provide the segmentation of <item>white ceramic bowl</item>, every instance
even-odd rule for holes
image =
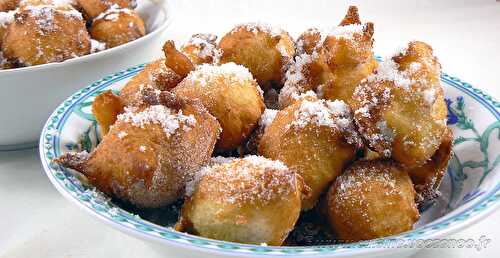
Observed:
[[[138,5],[136,10],[145,22],[148,34],[139,39],[117,47],[100,52],[72,59],[62,62],[8,70],[0,70],[0,86],[1,90],[0,97],[0,150],[16,149],[35,146],[41,129],[46,118],[55,107],[69,95],[108,74],[131,66],[138,63],[146,62],[157,56],[157,52],[151,50],[160,50],[164,39],[163,34],[171,22],[173,13],[172,1],[162,1],[138,0]]]
[[[39,148],[41,161],[48,177],[62,195],[96,218],[121,231],[149,242],[168,257],[336,257],[400,257],[414,253],[422,246],[423,241],[432,241],[463,229],[482,219],[500,206],[500,151],[500,103],[481,91],[464,82],[445,74],[441,77],[449,110],[448,123],[454,132],[455,138],[452,158],[440,189],[442,195],[434,205],[426,207],[421,212],[421,217],[414,230],[390,237],[357,243],[316,246],[282,247],[271,247],[240,244],[214,240],[177,232],[171,228],[176,219],[176,208],[168,208],[157,211],[157,214],[142,213],[115,203],[101,193],[86,185],[80,176],[51,162],[56,157],[68,151],[92,150],[100,139],[95,119],[89,108],[95,96],[105,90],[119,91],[129,79],[143,69],[143,64],[109,76],[75,93],[60,105],[49,118],[41,134]],[[315,230],[302,223],[291,233],[306,237],[316,237]],[[476,248],[481,248],[481,239],[476,239]],[[430,243],[442,244],[440,241]]]

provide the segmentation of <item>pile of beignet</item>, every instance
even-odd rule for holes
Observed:
[[[68,153],[58,158],[58,163],[83,173],[98,190],[139,207],[152,208],[168,205],[184,197],[181,216],[176,226],[177,230],[215,239],[252,244],[282,245],[303,211],[315,210],[324,217],[340,241],[359,241],[397,234],[411,229],[419,217],[418,204],[434,199],[451,154],[452,134],[446,123],[447,111],[439,78],[441,68],[429,45],[415,41],[378,63],[372,52],[374,27],[372,23],[361,23],[356,7],[351,7],[340,25],[326,32],[315,29],[306,30],[295,42],[286,31],[261,24],[239,24],[218,41],[215,35],[197,34],[178,49],[171,40],[164,44],[165,58],[149,63],[116,96],[108,90],[95,98],[92,109],[104,136],[102,142],[90,153]]]
[[[135,0],[0,0],[0,70],[58,62],[100,51],[130,42],[145,35],[146,31],[143,19],[133,10],[136,5]]]

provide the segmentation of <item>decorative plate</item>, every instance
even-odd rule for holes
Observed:
[[[234,256],[259,256],[263,255],[284,256],[290,255],[297,256],[305,255],[330,256],[381,252],[388,244],[405,243],[417,239],[428,239],[440,237],[462,229],[490,213],[500,206],[500,170],[497,165],[500,161],[500,103],[485,93],[454,77],[445,74],[441,76],[449,112],[448,122],[455,134],[452,158],[440,189],[442,195],[433,204],[423,208],[421,218],[413,230],[399,235],[368,241],[347,244],[325,241],[330,233],[321,229],[313,215],[307,214],[301,218],[295,230],[291,233],[287,243],[295,246],[279,247],[272,247],[240,244],[208,239],[177,232],[172,229],[179,211],[180,203],[161,209],[140,211],[107,197],[90,186],[76,173],[60,167],[52,162],[54,158],[68,151],[92,150],[100,141],[98,128],[90,108],[94,97],[103,91],[110,89],[117,92],[126,84],[129,79],[143,69],[144,65],[139,65],[106,77],[80,90],[58,106],[47,121],[41,134],[39,148],[41,160],[46,173],[56,188],[67,198],[94,216],[127,233],[179,250]]]

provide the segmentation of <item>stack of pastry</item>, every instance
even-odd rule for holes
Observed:
[[[61,164],[83,173],[99,190],[139,207],[150,208],[165,206],[180,198],[184,199],[182,214],[175,229],[210,238],[252,244],[282,245],[303,211],[314,210],[324,217],[339,239],[346,241],[366,240],[400,233],[411,229],[419,217],[418,204],[435,198],[451,152],[452,134],[446,123],[447,111],[439,79],[440,65],[427,43],[415,41],[377,63],[372,52],[374,24],[361,22],[356,7],[350,7],[346,16],[339,25],[329,30],[308,29],[294,41],[286,31],[262,24],[239,24],[218,41],[215,35],[197,34],[178,49],[171,40],[164,44],[165,57],[149,64],[122,89],[119,95],[106,92],[95,98],[93,111],[104,135],[103,140],[92,153],[68,153],[56,160]]]

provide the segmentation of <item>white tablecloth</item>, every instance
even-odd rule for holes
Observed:
[[[141,241],[121,233],[95,220],[65,200],[51,185],[45,176],[39,163],[37,149],[13,152],[0,152],[0,257],[49,257],[53,258],[102,257],[163,257]],[[480,0],[422,1],[375,1],[354,1],[360,8],[362,19],[375,22],[376,52],[382,55],[411,39],[418,39],[430,43],[439,57],[445,71],[462,79],[500,99],[500,68],[500,3],[490,0]],[[235,23],[259,20],[281,25],[286,28],[294,35],[311,26],[337,24],[347,7],[347,3],[331,3],[334,1],[214,1],[204,0],[180,4],[180,9],[167,38],[182,40],[197,32],[215,32],[220,34],[228,30]],[[500,252],[500,210],[483,221],[450,237],[454,238],[477,239],[483,235],[493,240],[487,248],[479,252],[474,249],[449,249],[423,250],[414,257],[497,257]]]

